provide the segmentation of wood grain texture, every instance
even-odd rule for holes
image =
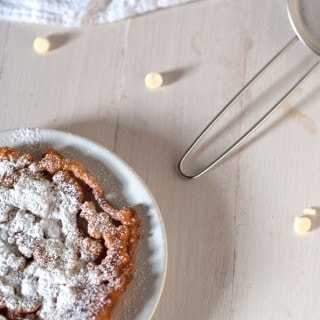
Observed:
[[[212,117],[294,34],[287,18],[285,1],[253,0],[208,0],[159,11],[117,23],[77,30],[70,30],[0,21],[0,126],[2,130],[21,127],[55,128],[79,134],[95,141],[115,152],[133,167],[150,188],[160,207],[167,230],[169,257],[167,278],[162,297],[153,319],[253,320],[290,319],[319,319],[318,291],[320,283],[320,229],[298,237],[293,231],[293,219],[307,206],[320,206],[320,157],[318,120],[320,116],[319,71],[312,74],[285,103],[244,146],[215,169],[197,180],[188,181],[179,176],[176,167],[181,155]],[[299,42],[270,72],[243,97],[219,127],[220,136],[211,135],[201,155],[193,158],[199,166],[216,155],[268,108],[287,87],[316,58]],[[39,35],[50,36],[55,48],[44,57],[33,53],[32,40]],[[165,85],[158,90],[150,90],[144,86],[144,76],[151,71],[163,73]]]

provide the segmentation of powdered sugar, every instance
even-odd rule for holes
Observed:
[[[18,148],[20,152],[26,152],[32,154],[35,160],[39,160],[43,150],[48,147],[53,147],[62,152],[65,157],[81,161],[94,175],[105,188],[107,198],[117,209],[129,202],[137,209],[142,222],[138,232],[144,236],[139,242],[135,256],[136,263],[134,278],[126,292],[117,303],[112,312],[113,320],[150,319],[161,293],[165,276],[166,256],[166,241],[160,213],[156,203],[150,192],[140,179],[127,164],[107,150],[86,139],[67,132],[39,129],[20,129],[0,132],[0,145],[8,145]],[[70,273],[76,273],[77,269],[68,268]],[[5,211],[1,206],[0,215]],[[25,319],[30,319],[26,315]]]
[[[13,132],[10,138],[13,142],[15,141],[20,143],[27,144],[31,144],[40,143],[41,141],[42,134],[39,128],[22,128],[14,131]]]
[[[87,258],[85,254],[81,252],[80,244],[83,238],[77,224],[77,215],[80,209],[80,203],[77,188],[64,179],[63,173],[59,172],[49,179],[39,172],[32,166],[27,166],[16,173],[17,161],[0,161],[0,179],[10,176],[14,178],[10,185],[1,185],[0,190],[0,295],[8,309],[21,309],[31,312],[37,311],[38,319],[60,319],[65,320],[90,319],[97,307],[106,299],[108,291],[108,285],[114,285],[97,266],[88,267]],[[93,299],[92,292],[87,288],[95,288],[96,292]]]
[[[52,206],[55,200],[55,195],[53,190],[51,190],[51,183],[44,179],[39,179],[35,177],[31,177],[27,173],[23,173],[15,184],[14,189],[2,190],[2,198],[5,202],[22,209],[28,210],[37,216],[44,218],[49,215]]]

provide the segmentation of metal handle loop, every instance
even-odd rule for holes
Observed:
[[[237,147],[242,143],[265,121],[298,86],[320,63],[320,60],[311,67],[278,101],[265,115],[261,118],[246,132],[236,141],[220,155],[215,159],[207,166],[196,173],[190,175],[185,173],[182,168],[184,163],[189,155],[195,148],[201,140],[211,129],[215,124],[231,107],[246,91],[250,87],[251,87],[270,66],[283,54],[298,40],[297,36],[296,36],[288,42],[257,74],[231,99],[228,103],[209,123],[191,145],[184,154],[180,160],[178,165],[178,169],[181,175],[186,178],[193,179],[200,177],[219,163],[233,151]]]

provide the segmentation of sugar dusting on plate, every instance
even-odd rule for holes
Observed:
[[[12,131],[10,135],[2,139],[2,145],[10,145],[19,146],[19,150],[23,152],[27,152],[35,156],[39,155],[39,150],[42,150],[44,147],[44,139],[46,134],[41,129],[35,128],[21,128]]]

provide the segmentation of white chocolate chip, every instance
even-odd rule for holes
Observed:
[[[299,234],[303,234],[308,232],[309,231],[310,231],[312,223],[310,218],[303,216],[299,217],[296,217],[294,223],[294,227],[295,231]]]
[[[38,53],[43,54],[49,51],[50,49],[50,42],[48,38],[42,37],[38,37],[34,40],[33,44],[34,50]]]
[[[162,83],[163,83],[163,79],[161,75],[162,74],[156,73],[149,73],[145,78],[145,83],[148,88],[153,89],[161,87]]]
[[[316,216],[315,215],[317,214],[317,210],[315,208],[309,207],[307,209],[306,207],[303,211],[303,214],[308,215]]]

